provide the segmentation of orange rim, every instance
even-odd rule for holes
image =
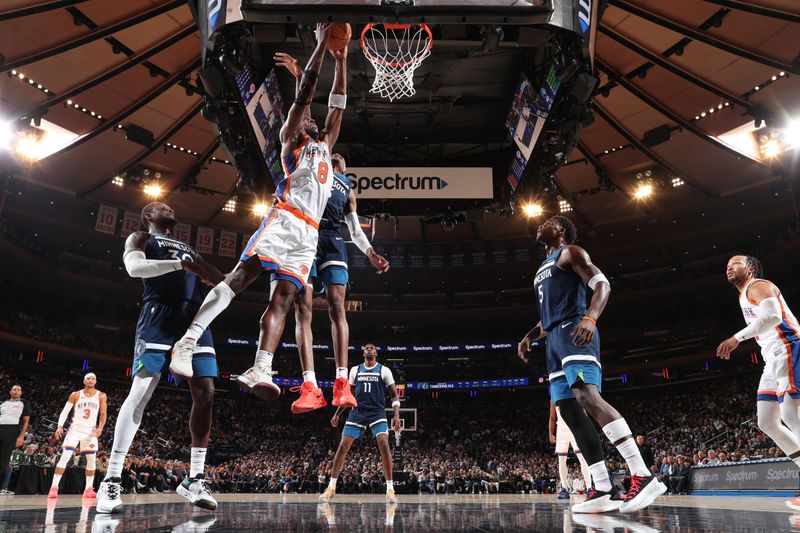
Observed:
[[[367,32],[378,24],[368,23],[362,31],[360,39],[362,50],[367,58],[382,65],[393,67],[401,67],[409,65],[416,62],[416,56],[414,61],[394,62],[386,62],[383,58],[373,55],[365,44],[365,37]],[[432,33],[427,24],[419,24],[420,28],[424,30],[428,35],[428,42],[426,48],[420,55],[425,55],[431,50],[433,39]],[[413,24],[383,24],[384,28],[391,29],[400,29],[404,30],[410,28]]]

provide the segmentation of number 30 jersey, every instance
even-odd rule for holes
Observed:
[[[176,304],[185,301],[189,301],[199,304],[203,302],[205,295],[201,284],[196,276],[184,270],[178,270],[155,277],[142,279],[144,287],[143,302],[160,302]],[[146,259],[161,260],[173,260],[177,259],[193,263],[197,257],[193,248],[162,233],[150,233],[145,250]]]
[[[558,324],[569,318],[576,317],[582,317],[586,312],[586,285],[580,277],[571,269],[562,269],[557,263],[560,256],[564,249],[562,246],[543,261],[534,277],[534,288],[543,329],[549,331]]]
[[[334,180],[329,148],[325,142],[318,142],[306,136],[296,149],[281,159],[286,178],[277,184],[276,195],[279,200],[297,209],[318,223],[322,216],[331,193]]]

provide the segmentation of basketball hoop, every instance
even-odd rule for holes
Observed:
[[[361,47],[365,55],[375,69],[376,76],[370,91],[390,100],[414,95],[413,76],[415,71],[424,59],[430,55],[433,41],[431,30],[426,24],[367,24],[361,34]]]

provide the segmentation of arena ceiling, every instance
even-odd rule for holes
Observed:
[[[792,119],[800,121],[800,7],[796,0],[610,0],[598,30],[595,67],[600,81],[592,101],[597,117],[556,177],[558,188],[580,226],[596,229],[631,222],[677,220],[684,213],[697,213],[711,202],[721,207],[746,194],[749,207],[735,214],[742,227],[765,210],[788,221],[796,218],[797,149],[770,158],[739,152],[716,138],[738,128],[777,127]],[[140,165],[161,173],[167,199],[186,221],[249,232],[254,221],[221,210],[236,186],[237,174],[201,112],[203,99],[196,89],[201,39],[184,0],[5,0],[0,9],[0,73],[0,118],[8,120],[34,113],[79,137],[76,142],[27,167],[20,178],[66,193],[135,210],[148,201],[139,189],[114,186],[112,177]],[[349,107],[339,149],[355,162],[408,161],[422,165],[428,162],[474,162],[511,148],[504,122],[526,52],[513,41],[502,41],[493,53],[480,53],[482,41],[466,36],[434,43],[433,55],[425,62],[419,76],[434,72],[439,82],[419,90],[438,106],[435,113],[379,112],[365,120],[356,115],[356,104]],[[525,234],[528,223],[520,217],[503,219],[491,214],[449,232],[413,219],[387,223],[385,238],[405,241],[486,239]],[[133,124],[153,132],[149,147],[125,139]],[[291,32],[279,48],[306,60],[308,52]],[[351,74],[372,74],[352,43]],[[656,193],[644,201],[633,198],[638,185],[652,178]],[[351,78],[350,102],[364,97]],[[281,74],[283,94],[291,92],[292,80]],[[678,224],[671,226],[676,234],[688,229]]]

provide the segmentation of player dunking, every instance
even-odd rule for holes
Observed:
[[[86,466],[85,470],[86,480],[85,489],[83,493],[83,498],[95,498],[96,494],[93,488],[94,479],[96,468],[96,454],[98,450],[98,438],[102,433],[107,417],[107,395],[95,388],[97,380],[95,373],[87,373],[83,379],[84,389],[71,393],[58,419],[58,426],[53,435],[54,439],[59,440],[63,433],[65,424],[70,412],[74,409],[74,413],[71,424],[63,443],[61,456],[57,464],[48,497],[53,499],[58,497],[59,483],[67,465],[78,445],[81,452],[86,458]]]
[[[170,370],[177,375],[190,377],[192,369],[187,362],[198,339],[209,325],[230,303],[232,299],[250,285],[266,270],[275,272],[276,282],[271,293],[269,305],[261,319],[259,343],[253,366],[236,379],[240,385],[266,400],[274,400],[280,393],[280,389],[272,380],[272,359],[285,326],[286,316],[296,293],[304,291],[316,251],[319,225],[333,185],[330,150],[338,137],[346,101],[346,67],[347,49],[330,52],[336,60],[333,88],[329,98],[329,108],[324,129],[320,131],[307,110],[312,100],[325,53],[325,45],[332,24],[318,24],[316,30],[317,44],[305,70],[295,99],[280,133],[285,179],[277,185],[276,194],[278,200],[268,212],[259,229],[250,239],[236,267],[209,294],[183,337],[173,348]]]
[[[558,407],[588,463],[594,482],[594,490],[590,490],[586,501],[572,507],[572,512],[631,512],[644,508],[666,491],[666,487],[653,476],[644,462],[626,420],[600,396],[602,379],[599,340],[596,323],[607,303],[610,293],[610,282],[593,263],[584,249],[573,244],[577,236],[575,225],[565,216],[553,216],[537,229],[537,241],[546,246],[547,256],[535,275],[534,283],[541,321],[519,342],[518,354],[525,362],[532,342],[545,337],[551,399]],[[631,486],[623,501],[611,484],[600,441],[589,416],[597,422],[625,460],[631,473]],[[586,286],[593,290],[590,306],[586,308]]]
[[[739,301],[747,326],[720,344],[716,352],[719,357],[727,360],[740,343],[748,339],[755,338],[761,349],[764,367],[757,391],[757,416],[759,428],[771,438],[784,452],[787,456],[800,466],[800,392],[797,388],[800,382],[800,325],[786,303],[779,289],[772,283],[762,278],[764,274],[760,262],[754,256],[736,255],[728,261],[726,272],[728,282],[740,292]],[[787,500],[786,505],[795,510],[800,510],[800,496]]]
[[[375,252],[359,224],[355,193],[351,188],[349,179],[345,176],[346,166],[344,158],[339,154],[332,154],[333,179],[332,192],[320,221],[319,237],[315,259],[311,268],[310,279],[319,277],[323,284],[328,305],[336,369],[332,402],[333,406],[353,407],[357,406],[348,386],[349,327],[346,319],[345,304],[346,287],[349,280],[346,249],[341,234],[341,221],[345,221],[354,243],[368,258],[379,274],[385,273],[390,267],[388,260]],[[317,384],[312,351],[313,342],[311,325],[313,296],[311,289],[295,295],[296,337],[303,373],[303,385],[300,389],[301,397],[292,404],[292,413],[304,413],[327,405]],[[302,73],[299,61],[289,54],[278,52],[273,58],[279,66],[283,66],[295,77],[298,91]]]
[[[548,427],[550,444],[555,444],[555,452],[558,457],[558,465],[561,488],[558,497],[560,499],[569,499],[569,491],[572,487],[568,477],[568,469],[567,462],[570,445],[579,460],[582,474],[584,479],[587,492],[592,486],[591,475],[588,464],[582,454],[569,428],[563,420],[560,413],[560,409],[551,401]]]
[[[142,209],[142,223],[148,230],[133,233],[127,238],[123,260],[130,277],[142,278],[144,288],[142,308],[137,325],[131,388],[120,409],[115,426],[113,443],[106,476],[98,491],[97,513],[121,512],[123,506],[120,496],[123,464],[134,437],[140,426],[145,408],[167,367],[166,354],[191,321],[203,298],[200,281],[213,285],[222,279],[223,275],[186,244],[171,238],[171,231],[177,223],[173,210],[163,202],[152,202]],[[188,380],[192,403],[189,425],[192,438],[190,472],[176,491],[195,505],[207,509],[215,509],[217,504],[205,485],[204,470],[206,451],[211,431],[214,387],[213,378],[219,375],[211,331],[205,331],[192,351],[190,363],[193,368],[193,377]]]
[[[385,414],[385,389],[388,389],[392,397],[393,419],[392,426],[395,432],[400,430],[399,406],[401,406],[391,370],[377,362],[377,348],[371,343],[364,346],[363,354],[364,363],[350,369],[349,384],[355,387],[355,396],[358,406],[350,411],[342,435],[341,440],[334,457],[329,485],[320,497],[319,501],[328,502],[335,495],[338,476],[342,471],[347,454],[355,439],[359,439],[367,429],[375,436],[380,454],[386,483],[386,498],[389,503],[396,503],[392,474],[393,464],[388,437],[388,426]],[[348,408],[339,406],[331,420],[331,425],[337,428],[341,414]]]

